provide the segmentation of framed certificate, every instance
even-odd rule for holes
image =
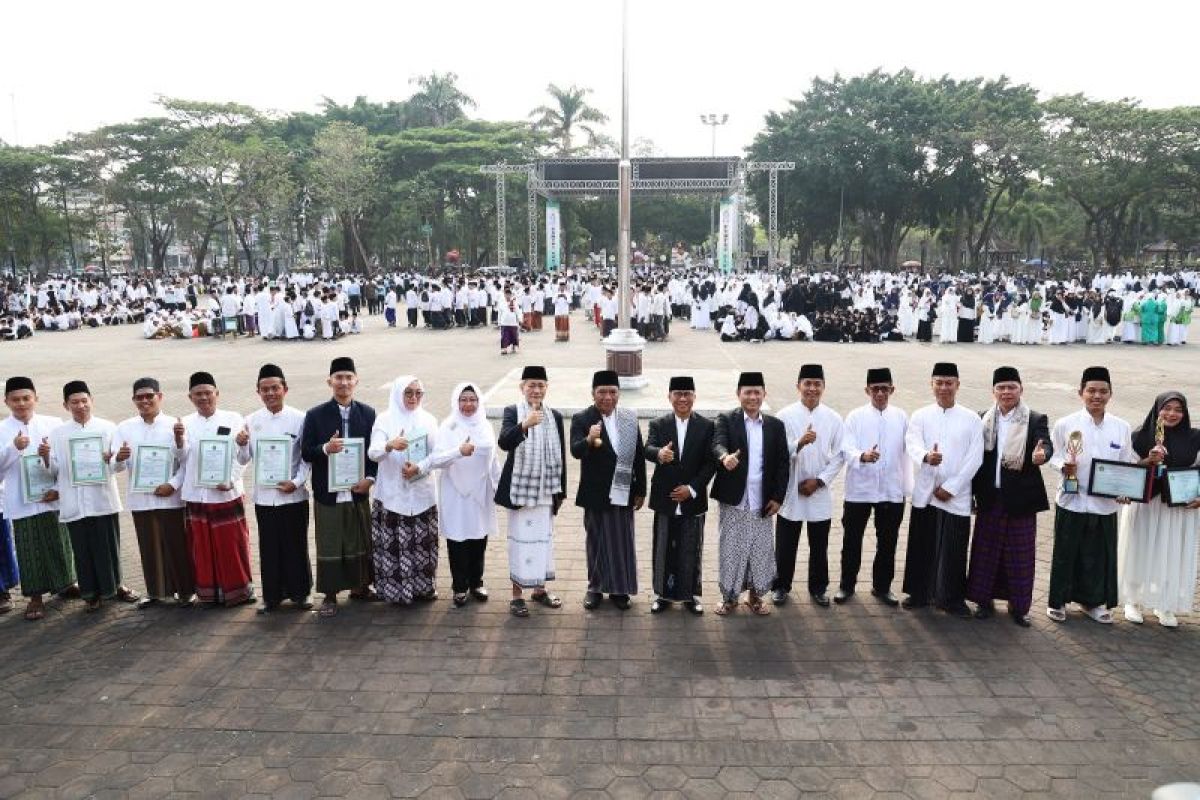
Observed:
[[[343,439],[341,452],[328,455],[328,491],[333,492],[347,491],[364,478],[366,449],[364,439],[360,437]]]
[[[198,473],[195,481],[198,486],[213,488],[223,485],[229,486],[232,482],[233,440],[231,436],[209,436],[200,438],[198,442],[197,469]]]
[[[104,457],[105,441],[101,434],[84,433],[70,436],[67,440],[69,475],[71,486],[81,486],[103,484],[108,480],[108,469]]]
[[[254,461],[255,465],[255,485],[261,487],[274,487],[281,483],[292,479],[292,463],[293,441],[289,436],[264,436],[255,439]]]
[[[31,503],[41,502],[46,492],[56,489],[56,481],[38,454],[20,455],[21,480],[24,502]]]
[[[1152,467],[1130,463],[1100,459],[1092,459],[1088,491],[1091,496],[1114,498],[1124,497],[1137,502],[1147,502],[1150,496],[1152,481]]]
[[[138,444],[133,448],[130,487],[130,492],[146,494],[154,492],[157,487],[169,481],[173,471],[174,461],[172,448],[166,445]]]
[[[1200,494],[1200,467],[1191,467],[1189,468],[1168,468],[1164,477],[1164,501],[1171,506],[1183,506],[1195,500]]]
[[[422,432],[415,435],[408,437],[408,447],[405,453],[407,462],[417,463],[425,459],[428,455],[429,450],[428,443],[428,433]]]

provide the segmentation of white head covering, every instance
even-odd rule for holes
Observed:
[[[449,396],[450,414],[442,421],[442,431],[452,432],[457,440],[455,444],[463,443],[469,435],[476,446],[495,442],[491,423],[487,419],[486,408],[480,391],[476,383],[467,381],[456,385]],[[474,392],[480,398],[476,412],[469,417],[462,414],[458,406],[459,397],[468,389]]]
[[[422,398],[418,398],[417,408],[410,412],[404,405],[403,393],[408,386],[415,382],[419,390],[424,391],[423,384],[413,375],[401,375],[393,382],[390,391],[386,430],[390,438],[399,435],[401,430],[411,430],[420,427],[420,420],[416,413],[421,410]]]

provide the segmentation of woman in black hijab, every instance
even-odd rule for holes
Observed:
[[[1161,473],[1155,478],[1150,502],[1131,503],[1122,511],[1118,533],[1119,547],[1118,567],[1120,599],[1126,620],[1139,624],[1143,622],[1142,608],[1152,608],[1160,623],[1170,629],[1178,626],[1176,614],[1191,612],[1197,576],[1197,532],[1200,527],[1200,500],[1194,499],[1182,505],[1169,504],[1164,491],[1166,471],[1187,469],[1195,466],[1200,455],[1200,431],[1192,427],[1186,398],[1180,392],[1168,391],[1159,395],[1142,425],[1133,432],[1132,443],[1142,462]]]

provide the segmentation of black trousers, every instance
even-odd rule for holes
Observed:
[[[471,589],[475,589],[483,586],[483,576],[488,537],[480,539],[460,541],[446,540],[452,579],[452,588],[454,593],[464,593]]]
[[[406,308],[406,314],[409,327],[416,327],[418,320],[418,308]]]
[[[308,546],[308,530],[310,514],[310,504],[307,499],[301,502],[274,506],[254,505],[258,531],[263,602],[268,606],[276,606],[286,598],[298,604],[305,601],[311,592],[313,583],[312,569]]]
[[[848,592],[854,592],[861,563],[863,539],[867,522],[873,511],[877,545],[877,549],[872,568],[872,588],[878,592],[889,592],[894,576],[898,533],[904,514],[905,503],[901,502],[885,502],[873,503],[845,501],[843,507],[843,547],[841,557],[841,573],[840,588]]]
[[[772,586],[773,590],[791,591],[801,530],[805,523],[801,521],[792,521],[778,516],[776,527],[775,553],[776,559],[776,577]],[[810,551],[808,570],[808,590],[811,595],[823,594],[827,589],[829,581],[828,558],[827,551],[831,520],[807,522],[807,534]]]

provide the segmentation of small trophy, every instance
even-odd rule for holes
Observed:
[[[1062,490],[1064,494],[1078,494],[1080,487],[1078,477],[1078,457],[1083,451],[1083,435],[1081,431],[1074,431],[1069,434],[1065,448],[1067,453],[1063,469],[1064,476],[1062,484]]]
[[[1161,417],[1157,419],[1155,429],[1155,449],[1160,450],[1165,459],[1166,453],[1165,444],[1165,425],[1164,421]],[[1156,466],[1155,477],[1162,477],[1166,470],[1164,463],[1160,463]]]

